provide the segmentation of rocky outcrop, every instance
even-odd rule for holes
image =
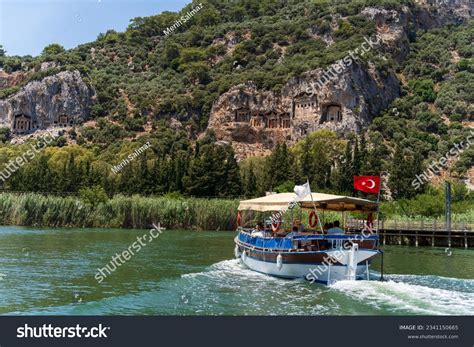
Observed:
[[[90,107],[94,101],[95,97],[95,92],[82,79],[79,71],[63,71],[51,76],[46,77],[39,81],[32,81],[25,86],[17,93],[7,98],[0,101],[0,126],[5,127],[9,127],[13,133],[20,134],[30,133],[38,129],[45,129],[54,126],[69,126],[81,123],[88,118]]]
[[[400,11],[387,9],[378,7],[366,7],[361,12],[362,15],[375,22],[377,31],[384,43],[380,50],[384,53],[389,53],[396,61],[400,62],[406,57],[409,52],[409,35],[415,35],[416,31],[421,29],[425,30],[443,27],[450,24],[457,25],[465,23],[471,20],[474,15],[474,3],[470,0],[418,0],[415,7],[402,6]]]
[[[398,81],[392,72],[379,71],[371,65],[355,62],[335,79],[328,79],[326,71],[321,69],[308,72],[301,77],[290,80],[282,89],[281,93],[277,94],[268,91],[258,90],[251,82],[235,87],[221,96],[213,106],[208,127],[214,131],[218,139],[232,143],[239,157],[244,157],[258,153],[265,153],[278,142],[295,142],[311,132],[321,128],[328,128],[340,133],[353,131],[357,132],[368,126],[373,117],[389,105],[399,94],[399,86]]]
[[[11,73],[7,73],[1,69],[0,70],[0,89],[14,87],[19,84],[25,79],[27,75],[26,73],[22,71],[18,71]]]

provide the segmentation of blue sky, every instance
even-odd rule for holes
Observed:
[[[127,26],[132,18],[157,14],[163,11],[175,11],[179,10],[192,0],[140,0],[136,1],[130,0],[0,0],[0,43],[7,51],[7,55],[38,55],[44,47],[51,43],[58,43],[67,48],[72,48],[80,44],[95,40],[99,33],[112,29],[122,32]]]

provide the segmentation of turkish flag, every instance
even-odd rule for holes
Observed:
[[[373,193],[375,194],[379,192],[380,188],[380,176],[354,176],[354,189],[362,191],[368,193]]]

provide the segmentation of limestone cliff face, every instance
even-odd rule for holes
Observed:
[[[82,79],[79,71],[65,71],[46,77],[39,81],[30,82],[14,95],[0,101],[0,127],[9,127],[13,133],[20,134],[30,133],[38,129],[44,129],[54,126],[69,126],[81,123],[88,117],[90,107],[94,101],[95,97],[95,92]]]
[[[357,132],[368,126],[373,116],[387,107],[393,99],[399,95],[399,86],[398,81],[392,72],[380,72],[371,65],[354,62],[338,77],[328,81],[324,70],[320,69],[308,72],[301,77],[290,80],[282,89],[281,93],[275,94],[271,92],[259,90],[251,83],[237,86],[221,96],[213,106],[209,123],[209,128],[214,130],[218,139],[232,143],[239,157],[264,153],[278,142],[293,142],[302,138],[307,134],[321,128],[329,128],[341,133],[352,131]],[[327,81],[322,86],[320,81]]]
[[[451,24],[457,25],[465,23],[472,19],[474,15],[474,3],[470,0],[418,0],[415,7],[403,6],[400,11],[392,10],[376,7],[366,7],[361,12],[362,15],[375,22],[378,34],[380,35],[384,43],[380,50],[384,53],[390,53],[393,58],[399,62],[403,60],[409,52],[409,33],[413,34],[418,30],[423,29],[425,30],[442,27]]]
[[[16,86],[24,80],[27,74],[21,71],[14,72],[9,74],[0,69],[0,89],[12,87]]]
[[[267,154],[277,142],[295,142],[311,132],[321,128],[329,128],[341,133],[352,131],[358,132],[369,125],[373,117],[388,107],[393,100],[400,95],[400,87],[394,71],[377,69],[371,62],[356,59],[337,74],[336,78],[329,78],[326,69],[318,69],[305,73],[300,77],[288,81],[278,93],[271,92],[257,89],[251,81],[233,88],[219,97],[212,107],[208,128],[214,131],[218,139],[232,144],[239,158],[255,155]],[[382,42],[376,47],[371,48],[384,55],[388,54],[400,62],[409,54],[409,34],[417,30],[444,26],[448,24],[459,24],[470,20],[474,12],[473,7],[469,0],[446,0],[442,2],[435,0],[420,0],[417,6],[409,8],[405,6],[399,11],[391,10],[375,7],[368,7],[362,10],[361,14],[374,21],[377,29],[377,36]]]

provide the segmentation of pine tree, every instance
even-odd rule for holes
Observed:
[[[183,178],[185,175],[187,168],[186,164],[188,160],[186,156],[186,152],[181,152],[176,155],[176,158],[174,162],[174,190],[181,193],[183,192]]]
[[[368,153],[367,148],[366,137],[364,132],[362,132],[360,136],[359,158],[360,168],[360,172],[358,172],[362,175],[367,175],[369,170],[370,170],[368,163]]]
[[[328,157],[327,148],[320,142],[315,143],[312,151],[314,154],[314,158],[312,164],[312,173],[310,177],[311,186],[319,190],[326,188],[328,172],[330,169],[331,163]]]
[[[161,170],[160,161],[158,158],[154,160],[151,172],[150,179],[152,183],[152,194],[159,194],[163,193],[164,190],[162,185],[161,184]]]
[[[69,192],[74,192],[78,190],[77,184],[78,180],[78,172],[75,161],[75,157],[74,153],[70,153],[69,156],[66,168],[65,177],[65,187],[64,191]]]
[[[307,137],[306,139],[304,139],[301,157],[301,169],[304,180],[308,179],[310,177],[311,173],[311,166],[312,166],[311,162],[310,143]]]
[[[257,179],[254,170],[253,164],[251,161],[249,165],[248,171],[245,176],[245,196],[248,197],[252,197],[256,195],[257,191]]]
[[[280,169],[278,173],[278,180],[280,184],[284,182],[289,180],[292,174],[291,172],[290,165],[290,160],[291,162],[290,156],[287,145],[284,141],[280,148],[280,152],[278,156],[278,160]]]
[[[379,132],[371,133],[371,149],[369,152],[367,160],[367,174],[372,175],[379,175],[384,169],[383,163],[385,158],[389,157],[389,152],[387,147],[384,143],[384,141],[382,136]]]
[[[347,141],[344,155],[341,159],[338,164],[337,183],[337,189],[342,193],[353,193],[353,174],[352,151],[352,145],[351,141]]]
[[[147,155],[145,151],[144,153],[142,153],[140,158],[138,182],[139,186],[137,187],[140,191],[138,192],[141,194],[147,195],[151,194],[152,187],[151,186],[149,170],[148,171]]]
[[[353,162],[352,166],[353,170],[352,174],[353,176],[357,176],[360,175],[361,171],[361,164],[362,166],[361,157],[361,153],[359,150],[359,146],[357,136],[354,140],[353,160]]]
[[[278,184],[278,178],[279,164],[278,162],[280,154],[280,143],[277,144],[271,155],[267,158],[267,162],[265,166],[265,177],[266,189],[272,191]]]
[[[235,158],[235,154],[231,146],[228,146],[227,150],[227,154],[225,166],[226,170],[226,182],[225,197],[239,197],[242,193],[242,185],[239,166]]]
[[[211,196],[225,196],[227,188],[227,153],[226,147],[212,144],[213,145],[209,145],[209,164],[212,165],[211,174],[213,176],[214,184],[214,194]]]
[[[286,144],[284,142],[283,144],[277,143],[275,149],[272,153],[269,158],[269,163],[267,171],[269,179],[270,186],[272,189],[281,184],[289,180],[291,176],[290,165],[290,161],[288,149]]]
[[[192,162],[189,168],[187,176],[184,177],[184,182],[186,193],[193,196],[216,196],[216,185],[219,185],[220,183],[216,176],[214,161],[214,152],[211,145],[205,145],[200,148],[200,153]]]
[[[392,197],[397,198],[403,198],[405,194],[407,188],[405,182],[406,171],[407,167],[405,158],[402,146],[397,146],[393,158],[390,172],[390,176],[388,184],[392,194]]]

